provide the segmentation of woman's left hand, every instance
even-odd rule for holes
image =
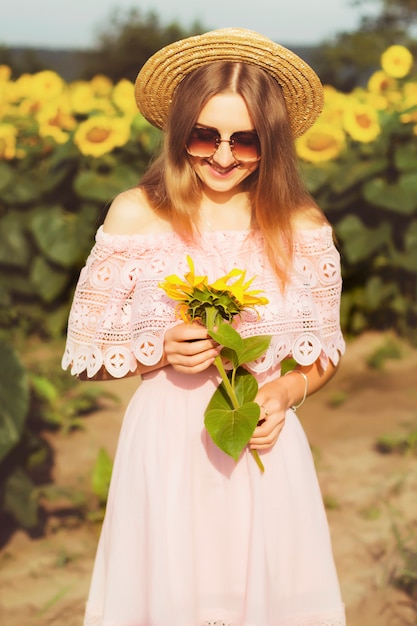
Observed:
[[[288,399],[285,387],[279,379],[263,385],[259,390],[255,400],[261,407],[259,422],[249,442],[250,449],[263,450],[270,448],[276,443],[285,423],[285,415],[288,404]]]

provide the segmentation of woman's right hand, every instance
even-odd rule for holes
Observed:
[[[192,374],[203,371],[213,364],[215,358],[220,354],[221,348],[215,341],[208,336],[206,328],[198,323],[194,322],[192,323],[180,323],[167,330],[165,334],[164,348],[165,358],[168,363],[176,370],[183,373]]]

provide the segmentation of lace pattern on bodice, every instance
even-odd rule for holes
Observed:
[[[294,263],[290,281],[283,295],[264,255],[262,237],[259,233],[236,231],[204,233],[197,245],[189,245],[173,232],[144,235],[109,235],[100,227],[96,236],[96,242],[80,275],[69,317],[67,343],[62,363],[64,368],[71,367],[71,373],[76,375],[86,371],[88,377],[94,376],[103,365],[113,377],[122,377],[135,370],[138,362],[146,366],[156,365],[162,357],[165,330],[177,323],[175,305],[157,285],[168,275],[175,273],[182,277],[187,270],[186,255],[192,256],[197,274],[206,275],[213,281],[235,267],[246,270],[248,279],[254,277],[253,288],[263,290],[270,303],[257,311],[244,311],[235,325],[243,337],[264,334],[273,335],[269,349],[263,357],[250,365],[253,371],[261,373],[277,365],[285,358],[291,356],[302,365],[310,365],[320,357],[324,365],[329,358],[335,364],[345,349],[339,323],[339,314],[341,283],[339,255],[333,243],[331,228],[327,225],[317,229],[301,231],[296,235]]]

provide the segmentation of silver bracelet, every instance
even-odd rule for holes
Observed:
[[[305,383],[305,387],[304,392],[302,399],[298,404],[294,405],[291,407],[294,411],[299,408],[303,405],[307,397],[308,391],[308,380],[307,375],[303,372],[297,369],[293,369],[285,373],[284,376],[294,373],[300,374],[303,378]]]

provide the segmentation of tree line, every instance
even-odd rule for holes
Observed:
[[[348,92],[355,86],[365,81],[374,68],[378,66],[381,53],[392,44],[404,44],[415,55],[417,51],[416,29],[417,25],[417,0],[350,0],[350,4],[359,8],[363,13],[358,27],[355,31],[335,33],[333,37],[320,43],[314,50],[309,61],[325,83],[332,85],[340,90]],[[77,52],[77,66],[81,68],[78,78],[87,80],[98,74],[104,74],[115,82],[123,78],[134,80],[140,68],[155,51],[179,39],[205,32],[207,28],[197,21],[188,29],[175,22],[165,25],[154,11],[145,13],[136,8],[124,12],[119,10],[113,12],[99,33],[92,49]],[[37,57],[36,51],[28,49],[17,57],[4,45],[0,50],[0,64],[8,64],[12,69],[14,78],[25,72],[33,73],[47,68],[44,61]]]

